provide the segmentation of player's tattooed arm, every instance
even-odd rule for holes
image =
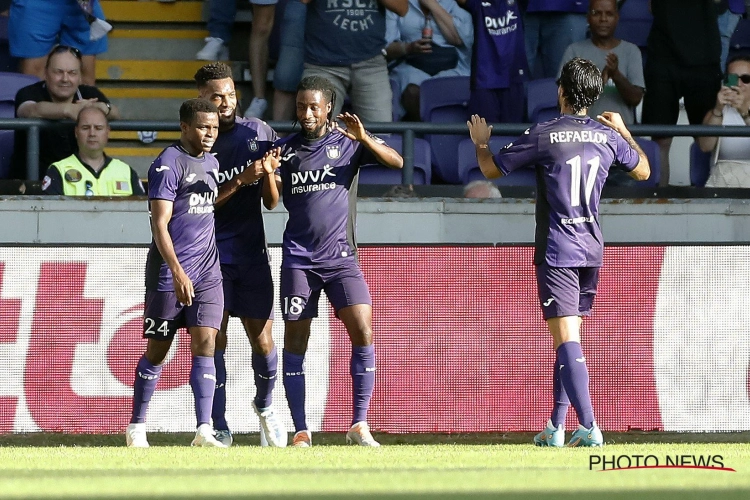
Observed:
[[[218,195],[214,205],[219,207],[226,203],[242,186],[252,184],[266,175],[262,163],[262,158],[254,161],[251,165],[243,170],[240,174],[228,181],[220,185]]]
[[[618,132],[625,140],[637,153],[639,157],[639,163],[633,170],[628,173],[633,179],[640,181],[647,180],[650,176],[650,166],[646,155],[642,149],[633,138],[623,121],[620,114],[613,112],[604,112],[597,117],[598,121]]]
[[[341,129],[334,120],[334,127],[338,128],[342,133],[350,139],[362,143],[373,155],[377,161],[387,167],[395,169],[399,169],[403,168],[403,159],[399,153],[386,144],[383,140],[369,134],[365,129],[360,119],[355,114],[343,113],[336,117],[345,123],[347,129]]]
[[[265,176],[263,180],[262,195],[264,205],[267,209],[272,210],[277,206],[280,196],[275,172],[279,168],[280,164],[281,150],[277,147],[268,151],[262,160]]]
[[[192,304],[192,300],[195,295],[192,282],[183,269],[177,258],[174,248],[172,239],[168,229],[168,224],[171,219],[173,210],[173,202],[168,200],[152,199],[150,202],[151,218],[151,226],[153,238],[159,252],[172,273],[175,293],[179,302],[188,306]]]
[[[492,130],[492,126],[487,124],[485,119],[475,114],[471,118],[467,123],[471,139],[474,144],[478,162],[481,172],[486,178],[491,179],[500,177],[502,173],[497,167],[494,162],[492,153],[489,147],[489,142]]]

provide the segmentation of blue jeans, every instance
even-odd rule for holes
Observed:
[[[295,92],[302,76],[305,50],[304,43],[307,6],[298,0],[288,0],[284,9],[281,30],[281,39],[278,58],[274,71],[274,78],[273,85],[276,90],[291,92]]]
[[[545,78],[556,77],[565,50],[570,44],[585,39],[588,25],[585,14],[550,12],[527,13],[524,17],[525,45],[527,58],[532,78]]]
[[[722,71],[726,71],[726,64],[728,56],[729,46],[731,38],[739,22],[741,15],[733,13],[729,10],[727,10],[717,18],[721,41],[721,67]]]
[[[209,36],[222,39],[226,45],[230,40],[237,9],[236,0],[210,0],[209,13],[209,19],[207,25]]]

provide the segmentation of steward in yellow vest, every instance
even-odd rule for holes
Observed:
[[[109,127],[105,113],[95,107],[86,107],[79,113],[75,131],[79,151],[68,157],[54,163],[49,167],[42,183],[42,190],[47,194],[71,196],[125,196],[146,194],[136,173],[126,163],[103,154],[108,141]]]

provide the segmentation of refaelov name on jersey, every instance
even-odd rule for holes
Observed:
[[[608,143],[608,137],[605,133],[586,130],[580,131],[572,131],[550,132],[549,137],[551,144],[558,143],[581,142],[604,144]]]

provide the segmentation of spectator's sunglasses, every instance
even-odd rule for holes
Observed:
[[[76,58],[80,60],[82,59],[82,55],[79,49],[71,46],[58,44],[54,46],[50,52],[48,58],[56,54],[68,52],[72,53]]]
[[[750,74],[744,74],[738,75],[740,74],[734,74],[738,79],[738,80],[747,85],[750,84]],[[733,74],[728,74],[726,79],[724,80],[728,80],[728,77]]]

